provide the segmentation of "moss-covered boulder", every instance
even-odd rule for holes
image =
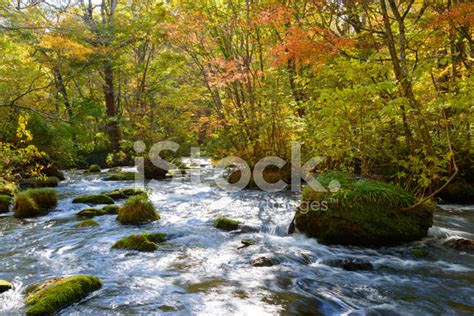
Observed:
[[[460,251],[470,252],[474,252],[474,240],[472,240],[461,238],[454,238],[456,239],[452,239],[447,242],[446,243],[447,246]]]
[[[138,171],[139,173],[144,175],[144,178],[149,180],[154,179],[156,180],[165,179],[168,172],[168,171],[158,167],[152,162],[150,158],[145,158],[144,165],[138,167]]]
[[[231,219],[224,217],[220,217],[216,219],[213,224],[214,227],[222,230],[229,231],[238,230],[241,223],[241,222]]]
[[[38,287],[26,297],[25,302],[27,306],[26,310],[26,314],[30,316],[41,315],[51,315],[86,297],[86,296],[102,287],[102,283],[97,277],[91,276],[71,276],[73,277],[59,278],[51,280]]]
[[[98,216],[106,215],[107,213],[104,211],[100,209],[90,208],[82,210],[76,214],[78,215],[76,216],[83,218],[92,218]]]
[[[134,172],[120,172],[115,174],[114,174],[104,179],[104,181],[128,181],[135,180],[135,177],[136,173]]]
[[[24,191],[17,194],[14,209],[16,218],[28,218],[38,216],[46,213],[57,205],[57,196],[55,190],[51,189],[31,189]]]
[[[54,164],[49,164],[51,165],[46,166],[42,171],[43,174],[48,177],[55,177],[59,179],[60,181],[64,181],[65,180],[65,176],[63,172],[57,168]]]
[[[463,204],[474,204],[474,184],[462,181],[458,181],[453,183],[452,183],[447,186],[443,190],[443,191],[437,196],[441,198],[444,203]]]
[[[106,195],[102,194],[99,194],[95,195],[82,195],[78,196],[73,199],[72,203],[77,204],[81,203],[82,204],[88,204],[92,205],[103,204],[113,204],[115,203],[113,199]]]
[[[93,164],[89,166],[88,171],[90,173],[97,173],[101,172],[101,167],[97,164]]]
[[[287,164],[280,168],[273,166],[269,166],[264,169],[262,174],[264,179],[267,183],[272,184],[279,182],[280,180],[283,181],[289,185],[291,184],[291,164]],[[241,176],[241,170],[230,170],[227,177],[227,181],[231,184],[235,184],[240,180]],[[257,185],[253,177],[252,177],[249,182],[246,188],[251,189],[261,189]]]
[[[162,233],[143,233],[139,235],[133,234],[122,239],[116,242],[112,247],[114,249],[124,249],[141,251],[146,252],[150,252],[154,251],[158,249],[158,244],[167,241],[166,236]]]
[[[159,215],[152,203],[145,197],[141,195],[137,195],[129,198],[121,208],[118,213],[117,220],[124,224],[142,224],[152,222],[160,219]]]
[[[147,193],[145,190],[136,188],[128,188],[124,189],[119,189],[108,192],[101,193],[108,196],[115,200],[126,199],[132,196],[141,195],[147,195]]]
[[[116,205],[106,205],[108,206],[104,206],[102,209],[103,212],[108,215],[117,215],[120,209],[120,206]]]
[[[8,291],[13,288],[13,285],[9,282],[4,280],[0,280],[0,293],[2,293]]]
[[[84,220],[83,220],[75,226],[78,227],[82,227],[80,228],[87,227],[96,227],[100,225],[95,221],[91,219],[86,219]]]
[[[9,212],[9,207],[11,204],[14,198],[8,195],[4,195],[0,194],[0,214]]]
[[[57,187],[60,181],[60,179],[56,177],[46,177],[38,176],[40,177],[35,177],[26,179],[22,181],[21,186],[25,188],[34,188],[53,187]]]
[[[341,185],[340,190],[328,190],[324,192],[318,192],[313,190],[308,186],[304,188],[301,206],[297,209],[294,222],[298,230],[325,243],[334,244],[365,246],[392,246],[421,239],[427,236],[428,229],[433,225],[433,205],[427,204],[411,209],[405,209],[416,203],[415,199],[411,194],[399,187],[386,183],[361,179],[357,180],[337,173],[329,173],[323,176],[318,177],[318,181],[326,188],[338,188],[332,180],[337,180]]]

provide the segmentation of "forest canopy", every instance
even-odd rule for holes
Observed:
[[[190,146],[200,146],[204,154],[216,159],[229,155],[240,156],[252,166],[265,155],[289,159],[292,140],[302,142],[304,158],[316,156],[327,157],[320,169],[335,169],[397,183],[419,196],[426,196],[453,178],[473,182],[473,128],[474,4],[467,0],[264,0],[189,1],[129,0],[16,1],[0,0],[0,165],[2,182],[11,182],[41,174],[46,163],[51,161],[63,168],[84,167],[92,163],[111,166],[130,164],[133,160],[133,143],[139,139],[149,146],[165,139],[181,144],[178,156],[189,155]]]

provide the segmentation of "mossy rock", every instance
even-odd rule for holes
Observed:
[[[128,188],[124,189],[119,189],[109,192],[104,192],[103,194],[108,196],[115,200],[125,199],[132,196],[141,195],[147,195],[147,193],[145,190],[136,188]]]
[[[90,208],[82,210],[81,211],[77,213],[78,218],[79,217],[86,218],[92,218],[98,216],[106,215],[108,214],[104,211],[100,209]]]
[[[280,180],[285,182],[288,186],[291,184],[291,164],[287,164],[280,168],[273,166],[269,166],[262,171],[263,178],[267,183],[272,184],[279,182]],[[241,176],[241,170],[234,170],[230,171],[227,177],[227,181],[231,184],[235,184],[240,180]],[[246,187],[248,189],[261,189],[257,185],[253,177],[252,177]]]
[[[152,162],[150,158],[145,158],[143,167],[141,166],[138,167],[138,173],[143,174],[145,179],[149,180],[153,179],[158,180],[165,179],[168,172],[168,171],[158,167]]]
[[[104,179],[104,181],[128,181],[135,180],[135,177],[136,173],[134,172],[119,172],[119,173],[112,175]]]
[[[53,187],[57,187],[60,181],[60,179],[56,177],[43,177],[38,177],[30,178],[23,180],[23,181],[21,185],[22,187],[29,188],[34,188]]]
[[[1,195],[0,193],[0,214],[9,212],[9,207],[11,204],[14,198],[8,195]]]
[[[335,173],[330,173],[317,178],[319,182],[327,188],[334,184],[333,180],[340,181],[341,187],[337,192],[321,192],[313,191],[308,185],[303,191],[302,203],[296,212],[295,225],[300,231],[325,243],[362,246],[391,246],[422,239],[427,236],[428,229],[433,225],[433,212],[434,206],[429,203],[410,209],[404,210],[416,202],[414,197],[408,192],[403,189],[393,185],[381,182],[361,179],[359,180]]]
[[[427,257],[429,255],[429,251],[426,249],[424,248],[416,247],[411,249],[411,254],[415,257],[421,258],[423,257]]]
[[[463,204],[474,204],[474,184],[466,182],[461,181],[457,181],[448,185],[438,196],[442,199],[442,201],[446,203]]]
[[[80,195],[73,199],[72,203],[77,204],[81,203],[84,204],[89,204],[93,205],[102,204],[114,204],[114,200],[108,196],[103,194],[99,194],[95,195]]]
[[[16,218],[28,218],[37,216],[45,214],[56,206],[58,201],[57,196],[55,190],[51,189],[30,189],[25,191],[24,191],[17,194],[14,209]]]
[[[41,315],[51,315],[81,300],[91,293],[101,288],[102,286],[101,280],[94,276],[73,276],[70,277],[54,279],[45,283],[32,292],[26,297],[25,302],[27,306],[26,315],[30,316]]]
[[[139,235],[133,234],[122,239],[116,242],[112,247],[114,249],[124,249],[141,251],[146,252],[150,252],[154,251],[158,249],[158,244],[166,241],[166,236],[162,233],[156,233],[152,234],[148,233],[143,233]]]
[[[144,196],[138,195],[129,198],[121,208],[118,213],[117,220],[124,224],[142,224],[158,220],[161,218],[152,203]]]
[[[91,219],[86,219],[84,220],[83,220],[75,226],[78,227],[82,227],[80,228],[89,227],[96,227],[100,225],[95,221]]]
[[[59,179],[60,181],[64,181],[65,180],[65,176],[63,172],[57,168],[54,164],[52,164],[46,167],[41,171],[45,176],[50,177],[55,177]]]
[[[88,171],[90,173],[97,173],[101,172],[101,167],[97,164],[93,164],[89,166]]]
[[[103,212],[108,215],[117,215],[120,209],[120,206],[116,205],[106,205],[108,206],[104,206],[102,209]]]
[[[14,287],[13,286],[10,282],[4,280],[0,280],[0,293],[2,293],[10,290]]]
[[[241,222],[231,219],[224,217],[220,217],[214,221],[213,225],[214,227],[222,230],[229,231],[238,230],[241,223]]]
[[[470,252],[474,252],[474,240],[472,240],[461,238],[456,238],[450,240],[446,242],[446,245],[454,249],[461,251]]]

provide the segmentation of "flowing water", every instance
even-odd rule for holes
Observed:
[[[77,228],[76,213],[87,206],[72,203],[72,198],[78,194],[95,193],[133,186],[132,182],[107,182],[100,180],[104,175],[84,175],[80,173],[67,173],[67,179],[56,189],[61,199],[56,210],[45,216],[26,220],[14,220],[11,213],[0,217],[0,278],[13,281],[15,289],[0,295],[0,314],[18,314],[24,312],[23,291],[27,285],[59,276],[85,274],[98,276],[103,282],[104,287],[80,302],[62,311],[63,314],[155,314],[168,313],[180,315],[205,314],[221,315],[228,314],[251,315],[280,314],[284,315],[361,314],[474,314],[474,256],[443,246],[444,241],[455,237],[474,238],[474,206],[445,205],[436,211],[434,226],[425,240],[405,246],[377,249],[324,245],[298,234],[288,236],[286,232],[299,199],[298,195],[289,192],[271,193],[257,191],[225,192],[213,184],[218,175],[207,160],[203,159],[179,182],[165,180],[150,184],[151,199],[161,214],[161,221],[138,227],[123,226],[111,215],[96,217],[99,227]],[[145,231],[166,233],[171,239],[154,253],[146,253],[110,249],[113,243],[124,236]],[[212,227],[212,221],[220,215],[235,218],[255,229],[245,232],[223,232]],[[329,261],[339,258],[355,258],[373,263],[374,270],[353,272],[327,265]],[[272,257],[278,264],[271,267],[253,267],[249,262],[261,256]],[[429,250],[429,256],[418,258],[411,255],[411,248],[421,246]],[[242,239],[253,239],[256,244],[239,250]],[[190,175],[201,173],[202,184],[191,183]]]

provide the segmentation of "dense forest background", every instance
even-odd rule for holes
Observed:
[[[139,139],[149,145],[162,140],[173,140],[181,145],[178,155],[188,155],[190,146],[200,145],[204,154],[217,159],[231,154],[242,157],[251,164],[266,156],[275,155],[289,160],[291,141],[301,141],[305,158],[316,156],[328,157],[321,168],[336,169],[394,182],[407,188],[418,196],[424,196],[438,189],[451,177],[473,182],[473,155],[474,45],[473,40],[474,4],[467,0],[258,0],[170,1],[148,0],[13,1],[0,0],[0,178],[5,183],[40,174],[47,163],[52,162],[63,168],[85,167],[92,163],[111,166],[130,164],[133,160],[133,143]]]

